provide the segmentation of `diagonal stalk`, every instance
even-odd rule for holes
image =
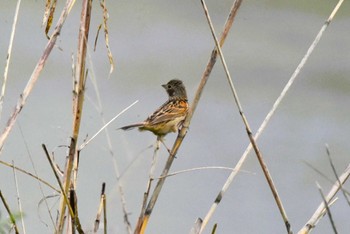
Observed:
[[[275,185],[265,162],[264,161],[262,154],[253,136],[250,126],[241,106],[237,92],[235,88],[225,60],[218,40],[212,23],[210,18],[209,13],[204,0],[200,0],[204,9],[215,43],[226,74],[227,79],[229,83],[234,99],[237,106],[243,122],[245,126],[247,134],[255,152],[259,162],[272,193],[284,222],[288,233],[292,233],[289,221],[281,200],[279,196]],[[208,221],[204,219],[200,232],[202,232]]]
[[[168,158],[165,166],[159,180],[154,189],[149,202],[145,211],[144,216],[139,218],[134,232],[135,234],[142,233],[145,231],[151,214],[155,205],[163,185],[168,174],[176,154],[187,132],[190,122],[195,111],[201,96],[202,92],[212,70],[216,62],[217,54],[216,48],[214,48],[212,52],[209,60],[205,70],[202,75],[201,81],[195,95],[194,99],[192,103],[188,114],[178,135],[172,148]],[[230,29],[233,23],[234,19],[242,1],[243,0],[236,0],[233,4],[228,17],[226,21],[225,26],[220,39],[220,46],[223,45]]]

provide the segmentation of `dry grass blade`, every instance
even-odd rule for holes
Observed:
[[[302,160],[305,164],[316,172],[329,182],[332,184],[335,182],[333,181],[321,171],[315,167],[310,163],[306,162],[308,161]],[[350,195],[350,192],[347,191],[343,188],[345,187],[342,187],[342,191],[346,193],[344,194]],[[339,179],[339,176],[338,177]]]
[[[4,196],[3,195],[1,189],[0,192],[0,197],[9,216],[12,224],[13,224],[14,228],[16,234],[20,234],[19,233],[18,227],[17,227],[15,218],[13,214],[12,214],[10,209],[8,205]]]
[[[105,0],[100,0],[100,5],[103,11],[103,24],[105,39],[105,43],[107,51],[107,53],[110,65],[110,69],[109,76],[110,76],[114,69],[114,61],[112,53],[110,49],[109,40],[108,26],[107,21],[109,17],[108,12],[106,5]]]
[[[188,114],[178,135],[172,148],[162,173],[158,182],[154,189],[143,218],[138,220],[134,233],[141,233],[145,230],[148,223],[149,218],[152,212],[164,183],[179,147],[180,147],[185,136],[191,120],[200,99],[202,92],[212,70],[216,62],[217,56],[217,51],[215,47],[212,52],[209,60],[205,70],[202,76],[201,81],[195,95],[194,99],[192,103]],[[236,14],[242,1],[243,0],[236,0],[231,9],[222,34],[220,40],[220,46],[222,46],[224,42],[233,23]]]
[[[95,38],[94,47],[94,51],[96,51],[97,43],[99,37],[99,33],[102,27],[102,24],[100,24],[97,30],[97,32]]]
[[[21,221],[22,226],[22,230],[24,234],[26,233],[26,231],[23,217],[23,213],[21,201],[19,193],[18,181],[16,171],[14,167],[13,166],[13,171],[15,186],[16,188],[17,202],[19,210],[20,213],[19,213]],[[14,162],[11,163],[14,165]]]
[[[338,174],[333,163],[333,160],[332,160],[328,144],[326,144],[326,150],[329,161],[332,168],[332,170],[337,180],[340,185],[340,188],[349,206],[350,206],[350,202],[347,195],[347,191],[345,191],[345,190],[340,182]]]
[[[325,30],[333,18],[340,6],[343,1],[339,1],[337,5],[326,22],[321,29],[317,35],[313,42],[304,56],[294,72],[279,96],[273,105],[271,109],[260,126],[257,132],[254,136],[254,140],[256,141],[264,130],[273,115],[283,99],[303,67],[314,49],[317,45]],[[219,202],[224,194],[227,190],[242,166],[252,148],[252,144],[249,144],[245,151],[237,163],[233,172],[229,176],[223,186],[216,199]],[[203,221],[203,222],[207,222],[211,218],[215,211],[218,205],[217,202],[215,202],[210,208]]]
[[[59,20],[51,37],[46,46],[42,55],[36,65],[33,72],[17,102],[17,104],[7,123],[7,125],[0,136],[0,151],[1,151],[7,138],[13,127],[16,121],[19,114],[24,106],[29,95],[34,87],[36,82],[38,79],[40,74],[43,69],[46,62],[56,42],[57,38],[70,11],[76,0],[67,0],[66,5],[60,16]]]
[[[52,189],[57,192],[60,192],[60,190],[59,190],[52,185],[46,181],[37,176],[32,174],[33,173],[28,172],[25,170],[18,167],[14,165],[0,160],[0,164],[3,164],[4,165],[12,168],[29,176],[35,179],[44,184]]]
[[[333,219],[332,216],[329,206],[328,202],[327,202],[322,190],[321,186],[316,181],[316,184],[317,186],[323,201],[329,218],[334,232],[336,234],[338,233]]]
[[[43,25],[46,21],[45,33],[48,39],[50,39],[48,33],[52,25],[54,14],[56,8],[57,0],[53,0],[52,5],[50,0],[46,3],[46,7],[44,16],[43,21]]]
[[[187,169],[173,172],[174,173],[170,173],[165,177],[169,177],[184,173],[196,171],[200,170],[217,169],[222,170],[226,170],[230,171],[234,170],[233,168],[218,166],[209,166],[205,167],[200,167]],[[241,172],[246,172],[248,171],[241,170]],[[159,179],[163,177],[158,177],[160,178],[156,178]]]
[[[49,162],[52,170],[58,183],[61,190],[61,193],[66,204],[67,204],[69,212],[72,218],[73,216],[76,223],[76,227],[79,233],[84,233],[81,227],[80,221],[76,213],[73,208],[70,204],[71,204],[67,195],[66,191],[63,186],[59,176],[57,173],[56,168],[45,145],[46,144],[42,144],[42,147]],[[62,233],[62,230],[61,232],[58,233]]]
[[[105,195],[105,183],[103,183],[102,186],[100,198],[100,202],[97,214],[96,216],[94,228],[94,232],[97,232],[98,231],[100,222],[103,209],[103,202]]]
[[[13,42],[14,40],[15,31],[17,23],[19,8],[20,8],[21,0],[18,0],[17,3],[14,18],[11,32],[10,41],[7,53],[6,63],[4,71],[3,83],[2,84],[0,99],[0,120],[2,115],[2,110],[3,104],[6,88],[7,81],[8,77],[8,71],[11,59]]]
[[[325,204],[323,201],[318,207],[312,216],[298,233],[299,234],[307,234],[314,228],[323,215],[323,213],[325,209]],[[340,184],[338,181],[334,184],[329,192],[325,198],[327,204],[328,203],[329,204],[332,199],[333,199],[335,195],[339,190],[340,188],[350,176],[350,165],[348,165],[348,166],[339,178]]]
[[[233,83],[228,69],[219,43],[212,23],[210,18],[209,13],[204,0],[201,0],[211,31],[221,60],[232,92],[237,106],[240,114],[242,118],[244,124],[250,141],[254,149],[256,155],[260,164],[266,179],[268,183],[274,198],[281,214],[286,227],[288,233],[292,233],[290,223],[289,221],[281,200],[269,171],[265,162],[264,161],[261,151],[260,151],[254,138],[250,127],[247,119],[245,115],[242,107],[240,103],[239,98]],[[207,223],[205,219],[203,222],[202,231]],[[220,202],[220,199],[215,201]],[[222,199],[222,194],[221,197]]]
[[[51,4],[51,0],[46,0],[45,3],[45,9],[43,18],[42,22],[42,26],[47,22],[50,12]]]
[[[68,197],[63,187],[62,183],[54,165],[54,164],[47,149],[45,144],[42,144],[42,147],[48,160],[52,170],[53,171],[58,184],[61,190],[62,191],[60,191],[69,207],[69,211],[73,216],[74,214],[72,207],[68,204],[70,204],[68,198]]]

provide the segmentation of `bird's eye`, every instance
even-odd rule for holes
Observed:
[[[167,85],[167,88],[170,89],[171,87],[171,85]]]

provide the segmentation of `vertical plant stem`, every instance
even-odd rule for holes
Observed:
[[[107,234],[107,207],[106,198],[106,194],[103,194],[103,208],[104,220],[103,218],[104,222],[104,234]]]
[[[23,234],[27,233],[26,232],[23,216],[23,213],[21,201],[19,193],[18,181],[16,171],[14,166],[14,162],[12,161],[13,168],[14,180],[16,188],[17,199],[18,209],[19,207],[20,216],[22,227]]]
[[[76,177],[73,173],[73,182],[72,180],[73,166],[77,164],[78,161],[77,144],[82,116],[84,99],[86,76],[85,63],[90,23],[91,13],[91,8],[92,0],[82,0],[82,6],[81,17],[78,42],[77,59],[77,63],[75,67],[75,77],[78,78],[78,84],[75,86],[73,100],[73,128],[70,146],[69,148],[68,159],[65,170],[64,177],[64,190],[66,193],[71,189],[75,189]],[[67,203],[62,196],[60,204],[60,215],[58,225],[58,230],[61,234],[63,229],[64,224],[66,207]],[[77,169],[75,167],[75,172]]]

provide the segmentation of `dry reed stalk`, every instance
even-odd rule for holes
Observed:
[[[10,41],[7,53],[6,63],[4,71],[2,87],[1,86],[0,105],[0,118],[1,120],[3,104],[6,88],[7,81],[8,77],[8,71],[11,59],[13,43],[14,39],[15,31],[17,23],[19,8],[20,8],[21,0],[18,0],[17,3],[14,18],[11,32]]]
[[[306,53],[299,64],[289,80],[279,96],[273,105],[271,109],[260,126],[257,132],[254,136],[254,140],[256,141],[264,130],[273,115],[283,99],[300,72],[303,67],[311,54],[318,43],[324,32],[332,20],[339,8],[343,1],[344,0],[340,0],[327,20],[319,32]],[[208,212],[203,220],[203,223],[206,224],[214,213],[220,201],[232,182],[245,161],[248,155],[252,148],[252,144],[249,144],[245,151],[237,163],[234,169],[227,179],[222,188],[220,192],[219,192],[215,201],[210,208]]]
[[[198,87],[193,101],[190,106],[190,110],[176,139],[170,153],[162,173],[159,180],[154,189],[149,202],[146,209],[143,217],[139,218],[134,232],[136,234],[140,233],[144,233],[148,223],[148,221],[155,205],[163,185],[167,176],[176,154],[187,132],[190,122],[195,111],[205,85],[214,66],[216,62],[217,56],[217,51],[215,46],[212,52],[209,60]],[[228,17],[225,24],[224,29],[221,35],[220,42],[220,46],[224,45],[225,40],[232,25],[236,14],[242,1],[243,0],[236,0],[233,4]]]
[[[326,213],[327,213],[331,223],[331,225],[333,229],[334,234],[337,234],[338,233],[336,227],[330,210],[330,206],[326,200],[325,196],[324,195],[321,187],[317,181],[316,184],[320,193],[320,194],[322,198],[322,200],[326,209]]]
[[[0,153],[5,142],[15,123],[19,114],[24,106],[29,95],[34,87],[36,82],[38,79],[40,74],[43,69],[48,58],[53,48],[60,33],[64,23],[69,13],[75,2],[75,0],[67,0],[65,7],[62,12],[54,31],[47,44],[42,55],[37,63],[31,76],[27,83],[27,84],[22,93],[21,93],[13,112],[9,118],[7,124],[5,128],[0,136]]]
[[[75,190],[76,186],[76,177],[78,162],[78,158],[77,143],[79,134],[80,126],[83,110],[86,76],[87,75],[85,67],[86,59],[87,46],[91,16],[92,0],[82,0],[82,6],[78,41],[77,60],[74,76],[78,79],[78,84],[74,87],[73,104],[73,127],[70,146],[69,147],[68,159],[65,170],[64,175],[63,184],[65,194],[70,190]],[[62,233],[64,224],[66,207],[68,204],[66,199],[62,196],[61,199],[59,212],[59,219],[57,225],[57,229],[59,233]]]
[[[0,192],[0,197],[8,214],[10,218],[11,223],[13,224],[14,228],[16,234],[19,234],[19,232],[18,228],[16,224],[16,220],[15,220],[14,216],[11,211],[8,204],[7,203],[5,197],[3,195],[1,189]]]
[[[222,51],[217,38],[207,7],[204,0],[201,0],[202,5],[209,25],[215,42],[216,47],[219,53],[219,56],[223,65],[232,93],[234,97],[235,102],[237,106],[243,122],[245,126],[247,134],[252,145],[259,162],[269,186],[279,210],[286,227],[288,233],[292,234],[291,226],[279,195],[278,194],[276,187],[274,183],[271,175],[264,160],[261,152],[253,136],[251,129],[240,102],[229,71]],[[206,224],[206,222],[203,222],[203,228],[201,228],[200,233],[203,231]]]

